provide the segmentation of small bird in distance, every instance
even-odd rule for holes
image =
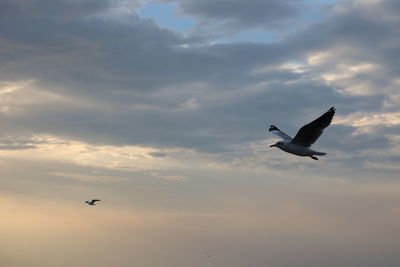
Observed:
[[[292,138],[274,125],[270,125],[269,132],[270,132],[284,139],[270,146],[271,147],[277,147],[286,152],[300,156],[309,157],[315,160],[319,159],[314,155],[318,155],[322,156],[327,154],[326,153],[313,150],[310,147],[321,135],[324,129],[329,126],[332,121],[334,115],[336,110],[335,107],[331,107],[330,109],[318,118],[308,124],[305,125],[299,130],[294,138]]]
[[[97,205],[94,203],[101,200],[98,199],[94,199],[90,201],[85,201],[85,203],[87,203],[89,205]]]

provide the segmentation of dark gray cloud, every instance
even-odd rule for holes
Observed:
[[[32,149],[36,148],[35,146],[31,145],[0,145],[0,150],[17,150]]]
[[[211,30],[217,24],[232,33],[233,31],[228,28],[234,28],[234,31],[241,29],[246,29],[251,27],[264,28],[275,28],[282,24],[289,19],[297,16],[305,9],[305,5],[304,1],[285,0],[278,1],[274,0],[252,0],[248,1],[228,0],[213,1],[211,0],[203,0],[199,1],[193,0],[164,0],[161,2],[176,3],[183,15],[193,16],[199,19],[201,25]]]
[[[162,158],[167,156],[168,155],[167,153],[157,152],[153,152],[151,153],[147,153],[151,156],[154,157],[158,157]]]
[[[378,87],[374,88],[371,94],[352,95],[339,93],[340,86],[348,86],[365,80],[374,85],[387,86],[397,75],[399,70],[395,60],[398,50],[399,31],[394,20],[382,20],[367,15],[366,10],[347,6],[344,12],[333,15],[325,20],[291,36],[279,43],[269,44],[235,43],[199,45],[171,31],[159,28],[154,22],[131,15],[130,24],[122,24],[116,21],[92,16],[74,20],[59,20],[49,16],[26,16],[4,17],[0,29],[0,55],[2,62],[1,79],[5,81],[35,80],[33,87],[68,98],[64,100],[57,98],[40,102],[50,96],[39,95],[41,101],[10,105],[10,114],[1,114],[4,133],[49,133],[97,143],[124,144],[140,144],[170,147],[185,147],[203,151],[216,152],[231,150],[233,145],[265,139],[267,125],[274,122],[293,135],[301,125],[311,120],[331,106],[337,106],[339,116],[344,116],[360,110],[374,112],[383,111],[385,100],[393,101],[387,90],[380,93]],[[361,72],[339,84],[325,84],[320,77],[326,73],[337,72],[341,64],[353,65],[362,62],[384,65],[384,69],[371,76]],[[216,17],[218,12],[225,12],[222,17],[235,17],[236,24],[246,19],[246,15],[232,10],[220,10],[210,11],[207,2],[181,2],[189,11]],[[260,9],[269,5],[285,11],[283,19],[295,13],[292,1],[282,2],[249,3]],[[332,137],[327,136],[325,145],[330,148],[339,148],[335,142],[339,135],[350,136],[354,128],[349,126],[341,130],[333,130]],[[316,67],[307,64],[307,58],[321,51],[331,52],[331,58]],[[387,147],[387,138],[375,136],[364,140],[375,147],[380,144]],[[379,5],[380,15],[394,13],[386,7],[396,8],[395,2],[387,1]],[[278,67],[289,62],[299,62],[305,66],[305,70],[299,72],[292,69]],[[362,148],[366,143],[349,141],[340,145],[343,149],[351,143],[352,152]],[[11,114],[24,109],[23,116],[15,117]],[[102,8],[93,7],[93,12],[104,12]],[[30,89],[26,94],[36,95],[36,90]]]
[[[73,1],[65,0],[34,0],[30,1],[20,0],[2,0],[0,3],[0,18],[20,16],[33,17],[50,17],[54,19],[73,18],[94,14],[109,7],[112,1],[108,0],[77,0]]]

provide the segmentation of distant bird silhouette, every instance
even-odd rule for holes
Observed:
[[[87,203],[89,205],[96,205],[95,202],[97,201],[101,201],[98,199],[94,199],[90,201],[89,201],[84,202]]]
[[[332,120],[336,110],[335,107],[331,107],[330,109],[318,118],[306,125],[301,128],[293,139],[289,136],[273,125],[270,126],[269,131],[270,132],[284,139],[270,146],[271,147],[277,147],[286,152],[294,154],[300,156],[308,156],[315,160],[319,159],[314,155],[326,155],[326,153],[312,150],[310,147],[320,136],[325,128],[329,126]]]

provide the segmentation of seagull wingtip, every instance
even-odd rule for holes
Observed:
[[[276,130],[278,130],[278,128],[274,125],[270,125],[269,130],[269,132]]]

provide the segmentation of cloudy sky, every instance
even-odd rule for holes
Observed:
[[[2,215],[0,222],[0,265],[9,267],[132,266],[161,267],[355,267],[399,266],[400,181],[398,175],[400,168],[400,2],[394,0],[0,0],[0,208]],[[294,156],[268,146],[277,140],[266,131],[272,123],[292,136],[304,125],[323,113],[332,106],[338,108],[333,123],[313,147],[328,154],[318,161]],[[84,201],[93,198],[103,199],[96,207],[85,206]]]

